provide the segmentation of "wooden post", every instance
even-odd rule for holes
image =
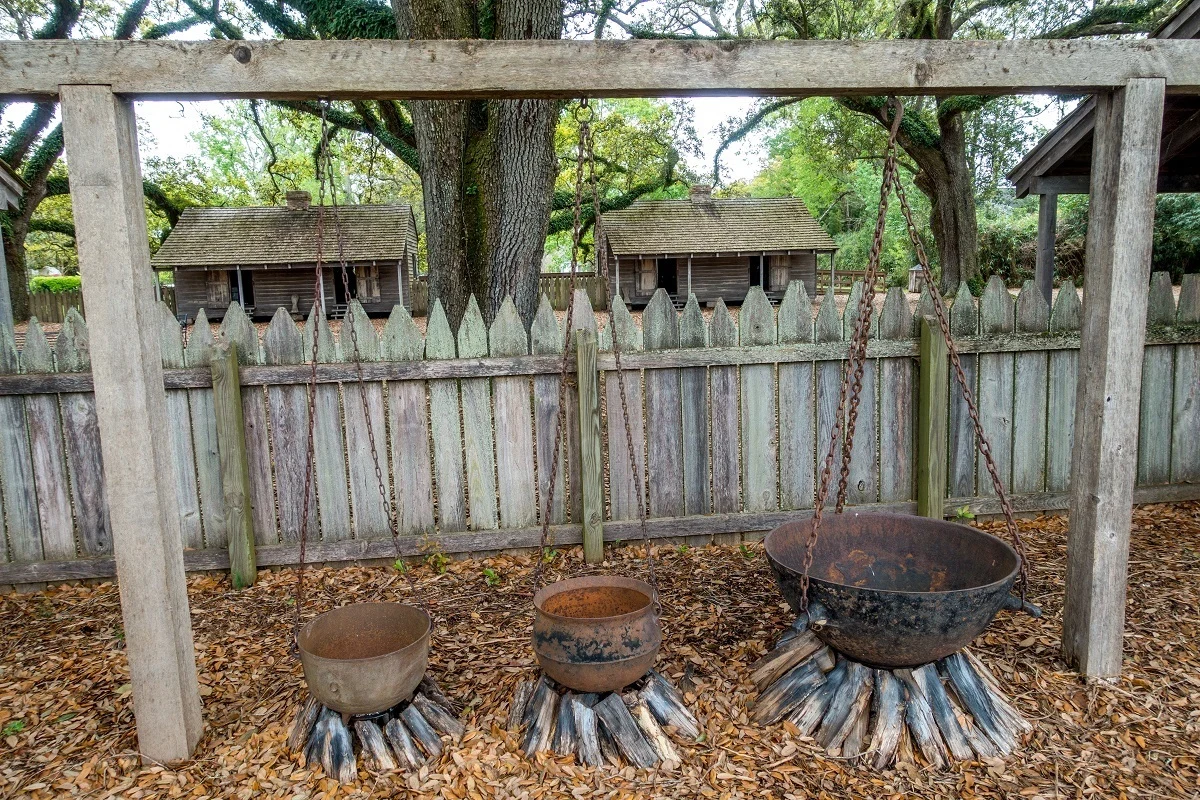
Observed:
[[[1083,308],[1071,477],[1063,644],[1065,657],[1087,677],[1114,677],[1120,675],[1132,496],[1136,463],[1141,371],[1145,333],[1155,199],[1165,86],[1163,78],[1131,79],[1125,88],[1097,96],[1085,276],[1087,295]]]
[[[152,761],[169,762],[189,758],[203,730],[182,552],[179,511],[171,480],[175,468],[170,453],[159,339],[160,312],[154,300],[133,103],[115,96],[108,86],[64,85],[60,93],[67,159],[72,163],[71,192],[79,260],[89,318],[92,369],[103,458],[105,491],[109,507],[134,705],[139,752]]]
[[[597,360],[597,340],[595,331],[581,329],[576,333],[579,409],[580,447],[583,505],[583,544],[586,563],[598,563],[603,560],[603,487]]]
[[[1035,274],[1035,283],[1045,299],[1048,308],[1053,302],[1052,296],[1054,279],[1054,266],[1058,196],[1054,194],[1041,194],[1039,198],[1039,210]]]
[[[920,321],[920,350],[917,479],[917,509],[920,516],[937,519],[943,519],[947,480],[948,357],[948,346],[935,320],[926,315]]]
[[[217,345],[210,364],[213,384],[217,439],[219,455],[222,492],[226,517],[231,579],[235,590],[253,585],[256,579],[255,541],[252,521],[253,517],[242,402],[238,366],[238,353],[236,343],[224,342]]]

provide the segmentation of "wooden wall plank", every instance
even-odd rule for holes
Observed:
[[[948,387],[950,383],[947,341],[934,317],[927,315],[920,318],[920,366],[916,456],[916,489],[917,515],[940,520],[944,517],[948,469],[946,458],[948,409]]]
[[[1054,350],[1049,354],[1048,375],[1049,392],[1047,420],[1046,491],[1057,492],[1065,491],[1069,484],[1072,448],[1074,436],[1076,392],[1079,353],[1077,349]],[[1080,324],[1081,306],[1078,293],[1072,281],[1067,281],[1060,285],[1050,317],[1050,328],[1053,333],[1077,331]]]
[[[388,485],[387,438],[384,414],[382,384],[374,381],[360,383],[356,380],[342,385],[353,527],[355,539],[389,538],[388,497],[391,491]],[[350,301],[347,321],[343,321],[341,343],[343,356],[349,361],[376,362],[379,356],[378,336],[364,309],[357,301]],[[381,493],[375,469],[378,463],[385,485]],[[353,346],[357,340],[357,353]]]
[[[556,524],[564,522],[566,518],[565,478],[566,466],[566,430],[557,436],[559,417],[561,380],[557,372],[553,374],[540,374],[534,377],[534,403],[539,511],[539,520],[546,511],[548,499],[550,503],[550,521]],[[560,365],[564,344],[564,335],[548,298],[543,293],[531,330],[531,348],[534,355],[556,356]],[[554,474],[553,490],[551,491],[550,476],[556,440],[558,444],[558,462]]]
[[[646,403],[648,446],[649,510],[651,517],[678,516],[684,513],[682,449],[682,410],[679,369],[649,370],[646,375]],[[679,345],[679,332],[677,315],[665,290],[659,288],[643,312],[644,346],[646,351],[676,349]]]
[[[531,380],[524,376],[495,378],[493,382],[493,393],[496,435],[496,452],[501,526],[508,528],[530,527],[536,524],[538,518],[536,503],[535,457],[531,413]],[[520,356],[529,354],[528,334],[511,297],[507,297],[492,324],[489,347],[491,356]]]
[[[182,389],[167,389],[166,394],[167,432],[172,457],[174,490],[179,509],[181,533],[185,548],[203,549],[203,537],[190,415],[189,392]],[[164,303],[159,303],[160,349],[164,369],[185,367],[181,327],[170,309]]]
[[[393,473],[398,531],[400,535],[422,535],[431,533],[435,530],[428,402],[425,382],[417,381],[392,381],[388,382],[389,443]],[[424,358],[425,341],[408,311],[400,304],[392,309],[381,339],[382,359],[394,361],[418,361]]]
[[[568,390],[566,394],[566,424],[565,435],[566,447],[565,476],[569,483],[567,494],[570,512],[569,519],[574,522],[581,522],[583,511],[582,464],[580,437],[581,426],[578,387],[575,369],[568,371]],[[598,328],[592,306],[585,290],[577,287],[573,298],[572,329],[568,336],[567,343],[573,355],[575,351],[575,333],[582,330],[598,333]]]
[[[214,406],[221,464],[221,474],[230,566],[230,579],[235,590],[251,586],[257,578],[250,484],[238,367],[237,343],[224,339],[216,345],[210,363],[213,376]]]
[[[1171,478],[1173,483],[1200,482],[1200,397],[1200,344],[1183,344],[1176,346],[1175,371],[1172,459]],[[1177,325],[1200,325],[1200,273],[1191,273],[1183,276],[1177,315]]]
[[[713,505],[715,513],[733,513],[741,510],[738,412],[739,408],[738,369],[732,366],[718,366],[710,368],[710,383],[712,418]],[[738,346],[738,330],[724,302],[718,299],[711,323],[711,342],[713,347],[733,348]]]
[[[278,543],[278,530],[275,512],[275,499],[272,478],[270,445],[265,392],[261,386],[247,385],[241,389],[243,424],[252,508],[251,514],[256,544],[269,545]],[[263,363],[262,351],[256,329],[237,302],[229,306],[221,325],[222,337],[237,346],[239,366],[257,366]]]
[[[465,448],[465,457],[471,530],[484,530],[498,528],[493,424],[492,417],[491,382],[486,379],[463,379],[460,384]],[[472,294],[458,332],[457,338],[458,358],[478,358],[488,355],[487,328],[476,300]]]
[[[280,534],[282,543],[298,542],[304,516],[305,480],[308,467],[308,433],[309,415],[307,391],[304,385],[272,386],[267,389]],[[264,361],[268,364],[296,364],[304,362],[301,333],[287,312],[281,308],[276,311],[263,338]],[[309,543],[319,541],[315,485],[313,481],[309,490],[306,537]]]
[[[463,456],[463,445],[460,427],[460,400],[457,380],[438,380],[429,382],[434,472],[439,526],[442,531],[453,532],[467,530]],[[452,359],[456,357],[455,341],[440,300],[435,298],[433,309],[428,317],[426,335],[426,359]]]
[[[711,502],[710,483],[708,381],[707,369],[701,367],[680,370],[682,408],[684,491],[685,513],[690,514],[708,514]],[[679,322],[680,348],[703,348],[707,346],[707,328],[696,297],[692,294],[687,303]]]
[[[341,387],[337,384],[317,384],[314,407],[313,452],[318,517],[322,541],[337,541],[351,538],[350,493],[347,470],[346,432],[342,417]],[[302,358],[309,362],[313,357],[313,334],[317,335],[316,346],[316,360],[319,364],[338,363],[343,360],[342,349],[335,340],[319,304],[314,304],[305,325]],[[361,398],[352,391],[347,394],[348,402],[357,402],[361,410]]]
[[[1049,354],[1045,352],[1020,353],[1015,356],[1012,464],[1013,473],[1011,491],[1015,493],[1041,492],[1045,487],[1048,399],[1048,376]],[[1031,280],[1025,282],[1016,302],[1016,326],[1018,333],[1043,334],[1049,330],[1050,309],[1040,288]]]
[[[818,479],[823,468],[839,412],[838,407],[845,362],[827,360],[818,362],[816,366],[816,387],[817,407],[816,468]],[[836,307],[833,291],[831,286],[822,300],[815,320],[815,338],[817,342],[833,342],[842,340],[842,321]],[[833,469],[835,477],[840,465],[843,440],[838,442],[834,454]],[[836,485],[830,489],[829,500],[834,501],[836,496]]]
[[[220,467],[212,389],[189,389],[189,401],[201,519],[206,547],[225,548],[228,543],[220,478]],[[202,367],[208,370],[214,342],[212,329],[202,308],[189,335],[185,348],[185,358],[189,367]]]
[[[604,507],[603,484],[603,461],[600,419],[599,374],[596,364],[598,343],[595,331],[585,328],[575,331],[577,397],[579,405],[579,454],[581,478],[580,491],[582,510],[581,516],[584,560],[589,564],[598,564],[604,560],[603,537]]]
[[[948,387],[949,397],[948,491],[951,496],[971,496],[975,495],[976,449],[975,433],[961,389],[954,374],[950,374]],[[960,282],[950,313],[951,334],[957,343],[962,338],[972,338],[978,336],[978,313],[975,300],[965,282]],[[978,355],[960,353],[960,362],[969,387],[978,400]],[[932,298],[927,315],[932,315]],[[928,292],[923,292],[922,299],[928,298]]]
[[[983,430],[989,441],[998,475],[1006,488],[1011,486],[1012,474],[1014,380],[1014,355],[1006,353],[991,353],[979,355],[979,387],[978,406]],[[980,303],[980,332],[982,336],[1001,335],[1013,332],[1015,325],[1015,303],[1000,276],[994,275],[989,279]],[[982,496],[996,494],[983,460],[977,462],[977,493]]]
[[[68,493],[67,461],[64,449],[58,399],[56,395],[32,395],[25,398],[30,449],[41,533],[43,558],[56,560],[76,557],[76,547],[71,505]],[[27,331],[22,358],[26,373],[51,373],[55,371],[54,358],[40,323],[31,318]]]
[[[33,477],[25,404],[20,396],[0,397],[0,488],[7,525],[9,561],[21,562],[42,560],[43,555],[35,484]],[[19,358],[10,332],[6,326],[0,329],[0,374],[16,374],[19,370]]]
[[[645,504],[645,438],[641,371],[636,369],[623,369],[620,380],[615,370],[605,374],[606,413],[610,503],[610,518],[614,520],[639,519],[639,504]],[[622,356],[636,353],[641,350],[641,332],[621,298],[614,295],[612,313],[614,331],[613,346],[620,349]],[[624,385],[625,403],[630,424],[629,437],[625,431],[625,416],[622,412],[621,381]],[[633,461],[630,460],[629,440],[633,446]],[[639,500],[639,490],[643,493]]]
[[[71,488],[71,498],[79,534],[80,553],[85,556],[105,555],[112,553],[112,537],[106,497],[103,486],[103,466],[94,394],[81,392],[61,394],[60,401]],[[59,372],[85,372],[90,370],[90,345],[85,321],[77,309],[69,309],[55,345]]]
[[[794,362],[778,364],[779,446],[779,504],[782,509],[811,508],[814,503],[815,401],[812,362]],[[812,342],[813,323],[810,299],[802,281],[791,281],[778,309],[778,338],[781,345]]]
[[[1137,465],[1138,485],[1158,485],[1168,483],[1171,478],[1171,425],[1173,409],[1174,369],[1175,347],[1170,345],[1145,346],[1142,365]],[[1146,326],[1154,328],[1174,325],[1176,318],[1175,302],[1169,273],[1157,272],[1151,275],[1147,306]]]
[[[778,474],[775,378],[773,365],[755,365],[741,367],[741,422],[743,502],[746,511],[770,511],[778,507]],[[742,347],[775,345],[777,333],[774,311],[761,287],[752,287],[739,312],[739,333]]]
[[[913,459],[915,447],[915,408],[914,363],[912,358],[880,358],[879,401],[880,502],[904,501],[914,499],[914,482]],[[911,340],[912,323],[911,315],[904,290],[893,286],[887,293],[879,318],[879,338],[887,340]]]
[[[877,502],[879,482],[877,413],[878,407],[877,391],[879,359],[868,358],[863,365],[862,383],[859,395],[860,400],[852,449],[847,497],[848,503],[857,505]],[[844,339],[849,340],[852,336],[856,322],[859,299],[865,290],[862,281],[855,281],[843,317]],[[877,312],[871,307],[871,331],[876,332]]]

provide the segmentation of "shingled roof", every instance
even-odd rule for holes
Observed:
[[[601,229],[606,238],[609,250],[617,255],[668,253],[716,253],[802,250],[833,251],[837,245],[812,216],[801,200],[795,198],[706,200],[702,198],[683,200],[638,201],[627,208],[602,214]]]
[[[258,207],[199,207],[186,209],[152,260],[154,269],[224,267],[311,263],[316,262],[316,208]],[[407,251],[416,252],[415,223],[412,210],[407,203],[384,205],[353,205],[340,207],[338,211],[347,262],[398,261]],[[332,211],[326,207],[323,244],[324,260],[338,260],[338,248]]]

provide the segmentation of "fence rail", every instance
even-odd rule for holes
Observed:
[[[552,274],[542,273],[539,283],[539,292],[547,297],[553,309],[559,311],[565,310],[570,300],[570,276],[566,274]],[[598,310],[607,308],[607,291],[605,281],[593,272],[582,272],[576,274],[576,287],[584,291],[594,309]],[[411,313],[415,316],[426,316],[429,311],[429,290],[427,277],[422,276],[415,279],[412,284],[413,300]]]
[[[327,562],[393,556],[385,507],[376,486],[367,428],[373,429],[390,502],[398,511],[402,553],[477,551],[536,546],[558,414],[559,367],[566,334],[545,297],[529,332],[508,303],[488,329],[473,301],[456,333],[436,304],[423,335],[406,310],[395,308],[380,336],[357,306],[350,320],[360,344],[367,390],[360,394],[346,348],[320,319],[301,326],[278,313],[261,338],[236,305],[227,313],[216,338],[202,317],[185,343],[173,314],[162,305],[161,335],[174,481],[189,569],[226,569],[233,514],[226,514],[210,362],[219,339],[237,345],[252,529],[260,565],[295,563],[304,496],[308,400],[306,355],[317,335],[316,462],[309,506],[310,558]],[[852,321],[842,318],[829,294],[814,315],[801,284],[793,284],[777,308],[754,290],[735,319],[722,304],[707,318],[694,302],[679,315],[661,291],[637,319],[618,303],[615,331],[597,328],[584,292],[576,293],[575,327],[597,332],[596,392],[602,410],[598,441],[582,441],[578,387],[567,393],[568,423],[551,517],[553,535],[560,544],[582,542],[585,495],[608,540],[638,537],[637,504],[611,351],[614,332],[622,348],[636,465],[646,487],[652,537],[758,532],[812,511],[817,461],[831,430]],[[0,341],[0,585],[113,575],[85,322],[71,311],[52,349],[38,324],[31,325],[19,354],[11,340]],[[977,302],[963,287],[950,310],[951,324],[1003,477],[1022,511],[1063,508],[1069,483],[1081,305],[1073,285],[1063,285],[1052,310],[1029,283],[1016,298],[995,280]],[[890,291],[874,320],[850,481],[853,505],[914,512],[919,474],[946,472],[945,503],[994,514],[997,501],[976,457],[968,417],[953,380],[937,401],[946,405],[943,458],[933,465],[918,462],[917,429],[921,364],[914,320],[932,310],[924,295],[913,313],[902,290]],[[1153,277],[1143,381],[1137,500],[1178,500],[1200,494],[1200,279],[1189,275],[1177,306],[1166,276]],[[581,451],[597,442],[602,457],[598,492],[594,470],[581,470]]]

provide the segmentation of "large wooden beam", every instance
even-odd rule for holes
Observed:
[[[1065,656],[1087,677],[1118,677],[1121,668],[1128,554],[1137,451],[1140,389],[1155,204],[1155,187],[1163,114],[1165,83],[1162,79],[1138,79],[1118,91],[1097,96],[1085,280],[1087,299],[1083,311],[1070,492],[1068,551],[1063,639]]]
[[[1200,44],[1189,41],[1093,41],[1065,40],[969,41],[897,40],[875,41],[482,41],[118,41],[72,40],[68,41],[0,42],[0,96],[30,98],[56,95],[60,84],[105,83],[118,93],[141,98],[207,98],[230,97],[295,98],[326,96],[335,98],[594,97],[747,94],[774,95],[933,94],[1081,93],[1113,89],[1136,77],[1163,77],[1174,92],[1200,93]]]
[[[107,86],[63,86],[61,104],[67,158],[71,166],[71,194],[81,275],[89,317],[91,360],[104,468],[104,486],[108,503],[140,753],[158,763],[187,759],[201,736],[202,722],[184,567],[178,505],[170,478],[175,468],[169,451],[160,349],[157,333],[160,317],[153,291],[133,102],[117,98]]]

